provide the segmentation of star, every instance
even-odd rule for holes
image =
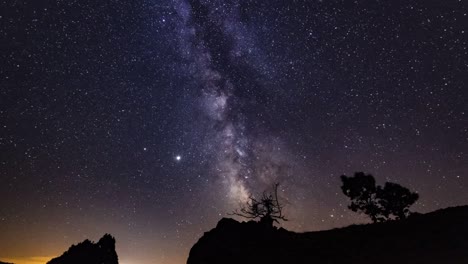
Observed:
[[[183,158],[179,155],[178,154],[175,158],[176,161],[181,161],[181,158]]]

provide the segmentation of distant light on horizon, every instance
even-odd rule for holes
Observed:
[[[22,264],[45,264],[45,263],[58,256],[35,256],[31,257],[21,257],[1,258],[0,261],[2,261],[7,263]]]

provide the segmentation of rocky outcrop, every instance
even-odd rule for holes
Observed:
[[[402,221],[392,221],[384,223],[351,226],[343,228],[317,232],[297,233],[273,227],[268,227],[255,222],[244,222],[240,223],[232,219],[222,219],[214,229],[206,233],[191,249],[187,264],[255,264],[266,263],[271,264],[282,263],[325,263],[330,264],[341,263],[380,264],[413,263],[435,264],[444,263],[468,263],[468,206],[445,209],[423,215],[419,214]]]
[[[69,250],[64,253],[59,257],[50,260],[47,264],[118,264],[118,257],[115,250],[115,239],[110,234],[106,234],[96,243],[86,240],[76,245],[72,245]]]

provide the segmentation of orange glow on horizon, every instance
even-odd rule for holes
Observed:
[[[12,257],[0,258],[0,261],[9,263],[20,264],[45,264],[52,259],[56,257],[57,256],[35,256],[31,257]]]

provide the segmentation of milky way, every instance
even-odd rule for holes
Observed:
[[[180,52],[187,60],[187,67],[199,91],[197,100],[201,111],[209,121],[207,130],[194,132],[208,134],[204,149],[215,158],[211,165],[212,173],[219,177],[226,189],[227,197],[232,203],[245,202],[252,193],[252,186],[258,191],[276,181],[280,175],[287,175],[286,170],[290,166],[284,157],[278,159],[273,157],[272,149],[276,148],[281,154],[287,149],[280,150],[280,142],[273,142],[269,138],[274,136],[263,133],[260,138],[252,130],[262,128],[265,132],[269,127],[254,126],[253,122],[258,122],[261,111],[260,103],[249,99],[248,89],[264,89],[264,84],[260,79],[262,74],[258,64],[250,59],[248,55],[254,52],[261,52],[256,43],[253,33],[241,22],[239,1],[225,2],[196,1],[186,2],[175,2],[181,21],[179,31],[181,35]],[[247,107],[255,107],[259,111],[251,115],[246,115],[243,110]],[[257,74],[258,78],[250,78]],[[274,141],[281,141],[278,137]]]

